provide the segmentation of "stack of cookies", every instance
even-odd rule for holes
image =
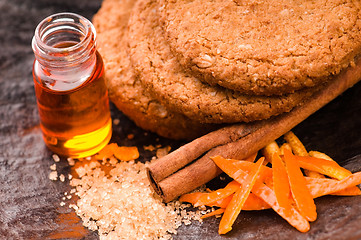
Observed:
[[[361,46],[361,10],[360,1],[346,1],[332,0],[304,1],[274,0],[268,1],[212,0],[104,0],[103,5],[93,20],[98,33],[98,48],[104,60],[106,68],[106,76],[110,98],[119,109],[141,127],[166,137],[178,139],[191,139],[225,124],[261,120],[289,111],[310,97],[345,68],[352,66]]]

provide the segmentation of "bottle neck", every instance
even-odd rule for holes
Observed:
[[[34,71],[34,75],[38,77],[42,84],[51,89],[59,91],[69,90],[78,87],[90,77],[96,64],[96,35],[94,27],[90,21],[79,15],[71,13],[61,13],[50,16],[38,24],[32,42],[32,46],[35,56]]]

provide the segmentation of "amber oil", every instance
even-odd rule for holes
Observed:
[[[36,29],[32,44],[35,56],[33,68],[33,75],[34,85],[40,119],[40,124],[45,143],[50,150],[60,155],[76,158],[80,158],[92,155],[104,147],[110,141],[112,130],[112,122],[110,116],[108,94],[104,78],[104,68],[102,58],[96,50],[96,36],[94,28],[90,21],[79,15],[71,13],[59,13],[51,16],[43,20]]]

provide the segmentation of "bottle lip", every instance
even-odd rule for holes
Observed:
[[[87,19],[79,14],[68,12],[63,12],[50,15],[41,21],[37,26],[35,30],[34,36],[32,40],[32,47],[37,59],[40,58],[46,60],[56,59],[62,54],[66,53],[69,55],[75,52],[79,57],[85,55],[89,52],[89,45],[91,44],[95,45],[90,49],[95,48],[96,31],[92,23]],[[74,45],[62,47],[57,47],[52,45],[47,42],[52,40],[51,35],[55,31],[60,31],[66,28],[70,28],[81,36],[81,40],[74,43]]]

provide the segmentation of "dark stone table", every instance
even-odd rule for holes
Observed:
[[[53,182],[48,179],[49,168],[53,163],[51,157],[52,153],[47,150],[42,141],[31,73],[33,60],[33,55],[30,44],[36,24],[45,17],[56,12],[69,11],[78,13],[90,19],[100,6],[101,0],[0,0],[0,239],[98,239],[97,234],[82,227],[81,221],[70,208],[59,205],[65,191],[70,191],[69,183]],[[222,237],[217,234],[219,219],[214,218],[208,219],[202,224],[196,222],[190,226],[180,228],[176,239],[361,239],[361,197],[337,197],[327,196],[316,200],[318,215],[317,221],[311,224],[311,230],[307,233],[299,233],[271,210],[252,212],[242,212],[238,218],[231,233]],[[327,153],[351,171],[361,171],[361,84],[358,84],[295,128],[294,131],[310,150],[318,150]],[[112,117],[120,119],[120,124],[114,128],[112,141],[124,145],[136,145],[140,147],[151,144],[171,145],[173,149],[184,143],[160,138],[151,133],[147,133],[137,127],[112,106]],[[58,171],[65,174],[71,171],[63,158],[58,165]],[[154,153],[141,151],[141,160],[150,160]],[[220,183],[217,179],[209,183],[209,188]],[[136,136],[130,141],[126,136],[131,133]]]

